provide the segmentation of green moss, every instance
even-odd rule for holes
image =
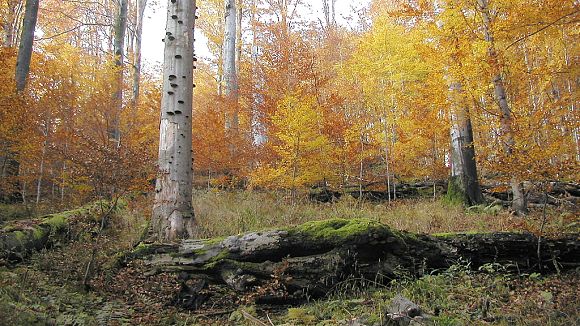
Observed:
[[[448,239],[446,238],[451,238],[456,236],[467,235],[487,234],[491,233],[490,232],[472,231],[466,231],[464,232],[458,232],[442,233],[438,233],[430,234],[434,237]]]
[[[229,250],[225,249],[215,256],[211,258],[210,258],[208,262],[204,264],[202,269],[209,270],[214,268],[218,263],[226,260],[229,256]]]
[[[218,244],[224,241],[227,237],[223,236],[222,237],[218,237],[205,240],[203,240],[204,245],[213,245]]]
[[[452,205],[464,205],[467,201],[467,197],[465,192],[462,186],[460,177],[455,176],[449,178],[448,187],[446,195],[443,198],[445,202]]]
[[[63,229],[67,226],[67,220],[69,216],[67,216],[67,214],[62,213],[60,214],[56,214],[52,215],[44,220],[41,224],[42,225],[48,225],[51,229],[53,231],[57,231]]]
[[[14,235],[16,240],[21,242],[25,240],[27,237],[25,232],[21,231],[17,231],[13,232]]]
[[[375,231],[389,231],[388,227],[376,221],[367,219],[341,219],[338,218],[326,220],[309,222],[288,230],[289,232],[307,235],[316,239],[334,240],[355,237]]]
[[[46,232],[42,227],[35,227],[33,231],[33,238],[36,240],[42,239],[45,236]]]
[[[149,254],[151,251],[152,246],[144,243],[140,243],[131,251],[130,255],[134,257],[138,257]]]
[[[302,325],[310,325],[315,323],[316,319],[316,317],[311,314],[307,309],[301,308],[289,308],[287,314],[287,319],[291,321],[296,322]]]

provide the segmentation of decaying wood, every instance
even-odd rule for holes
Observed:
[[[31,253],[51,246],[57,241],[64,241],[71,240],[74,236],[69,231],[73,224],[82,220],[92,222],[103,227],[107,216],[113,213],[114,210],[118,208],[117,203],[111,204],[103,202],[95,202],[77,209],[49,215],[36,219],[9,222],[0,228],[0,261],[17,262],[27,258]]]
[[[380,223],[364,219],[334,219],[329,221],[313,222],[292,228],[251,233],[214,240],[189,240],[176,244],[158,244],[140,245],[132,254],[133,259],[139,257],[152,272],[178,272],[190,278],[203,279],[209,284],[221,284],[241,293],[254,293],[258,302],[276,302],[323,296],[340,283],[353,277],[383,282],[405,275],[418,275],[438,269],[444,269],[460,261],[469,261],[471,267],[476,268],[488,263],[509,264],[520,271],[537,270],[541,263],[543,270],[553,269],[556,263],[560,269],[580,267],[580,242],[577,234],[558,239],[543,239],[539,262],[537,252],[537,236],[525,233],[498,233],[419,235],[395,231]]]

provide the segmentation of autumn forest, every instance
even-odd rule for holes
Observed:
[[[476,322],[509,323],[510,312],[517,324],[572,324],[578,318],[578,272],[562,272],[577,265],[580,192],[580,3],[576,0],[103,0],[0,0],[0,272],[20,276],[24,268],[36,274],[35,284],[0,280],[0,320],[24,324],[116,324],[315,325],[340,325],[339,320],[357,321],[348,325],[390,325],[403,310],[376,314],[383,301],[424,310],[419,316],[440,325],[462,325]],[[69,311],[50,308],[32,287],[51,293],[55,289],[48,277],[57,277],[71,293],[84,293]],[[497,291],[484,292],[488,302],[472,309],[449,297],[473,293],[477,283],[484,288],[507,286],[507,312]],[[558,272],[538,282],[499,278],[495,272],[507,273],[514,260],[520,269],[528,263],[530,272]],[[184,238],[205,239],[279,227],[292,228],[230,240],[180,240]],[[122,311],[119,302],[131,307],[125,321],[101,320],[107,311]],[[279,299],[292,306],[321,297],[329,302],[290,308],[263,308]],[[517,300],[535,294],[546,304],[534,310]],[[394,246],[388,258],[369,256],[382,242]],[[486,262],[489,243],[496,243],[507,251]],[[530,238],[516,240],[491,232],[529,232]],[[466,269],[493,265],[493,273],[474,276]],[[364,304],[348,305],[347,292],[357,297],[373,296]],[[311,270],[306,260],[314,258],[334,268]],[[541,250],[542,238],[552,238],[551,255]],[[478,247],[479,256],[466,251],[462,241]],[[164,31],[153,47],[151,28]],[[458,278],[470,278],[472,288],[459,286]],[[10,291],[29,293],[27,299],[15,299]],[[471,237],[450,235],[446,232],[477,232]],[[150,26],[152,16],[161,17],[164,25]],[[434,277],[425,270],[452,269]],[[434,236],[400,234],[389,228]],[[464,271],[458,255],[472,262]],[[353,242],[361,253],[356,259],[351,256]],[[228,293],[215,296],[216,288],[229,287]],[[346,270],[350,258],[361,269]],[[538,262],[521,259],[525,250]],[[356,279],[351,290],[339,286]],[[327,306],[333,297],[340,307]],[[407,263],[410,254],[418,263]]]

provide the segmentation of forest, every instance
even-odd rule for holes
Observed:
[[[574,325],[580,322],[580,113],[580,1],[571,0],[0,0],[0,324],[29,325]]]

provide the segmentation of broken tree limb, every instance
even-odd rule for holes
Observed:
[[[185,240],[178,244],[142,244],[128,257],[138,258],[149,268],[151,273],[166,272],[178,272],[188,278],[202,279],[210,284],[221,284],[241,293],[257,293],[257,301],[272,302],[323,296],[339,283],[353,277],[385,282],[405,274],[420,275],[433,270],[446,268],[462,260],[470,261],[473,269],[488,263],[511,264],[521,270],[536,270],[540,263],[548,270],[555,260],[562,268],[572,268],[580,266],[580,242],[577,234],[558,239],[542,241],[540,262],[537,257],[537,237],[531,234],[515,233],[442,234],[431,236],[396,231],[375,221],[364,219],[333,219],[324,221],[311,222],[291,228],[250,233],[221,239],[201,240]]]

